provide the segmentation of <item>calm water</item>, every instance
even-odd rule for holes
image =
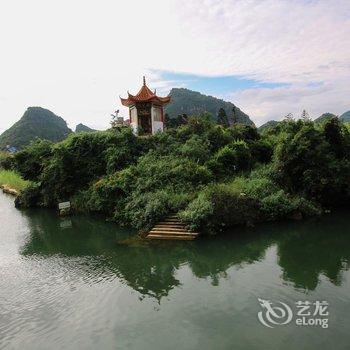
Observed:
[[[41,210],[19,211],[14,208],[11,198],[0,193],[0,349],[7,349],[218,349],[320,349],[350,349],[350,321],[350,210],[313,221],[262,226],[258,228],[236,232],[234,238],[225,237],[178,243],[168,242],[126,245],[121,243],[130,233],[117,229],[114,225],[79,217],[63,220],[56,217],[55,213]],[[297,326],[293,320],[288,324],[267,328],[259,322],[257,314],[261,309],[258,298],[287,304],[295,311],[295,301],[329,301],[329,329],[318,326]]]

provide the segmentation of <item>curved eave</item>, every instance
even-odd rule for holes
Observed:
[[[170,96],[166,97],[163,97],[153,96],[149,98],[139,98],[135,96],[133,96],[129,94],[129,97],[125,99],[121,98],[120,97],[121,103],[124,106],[130,107],[129,106],[134,104],[137,103],[153,102],[163,106],[167,104],[171,101],[171,97]]]
[[[120,97],[121,103],[122,105],[128,107],[132,104],[134,103],[128,98],[125,99]]]
[[[169,96],[165,97],[157,97],[157,98],[160,102],[161,103],[163,104],[161,105],[165,105],[171,102],[171,97]]]

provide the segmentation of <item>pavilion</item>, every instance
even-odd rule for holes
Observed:
[[[130,125],[136,134],[141,135],[150,135],[164,130],[164,106],[170,102],[171,98],[170,96],[162,97],[156,95],[156,91],[152,92],[146,84],[145,77],[143,77],[143,85],[136,95],[132,95],[128,92],[128,98],[120,98],[122,105],[129,108]]]

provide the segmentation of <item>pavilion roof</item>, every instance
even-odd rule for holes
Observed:
[[[171,98],[170,96],[165,97],[161,97],[156,95],[156,91],[152,92],[148,87],[146,84],[145,77],[143,77],[143,85],[139,91],[136,95],[131,95],[128,91],[128,97],[124,99],[125,98],[120,98],[121,100],[122,105],[129,107],[129,106],[134,104],[138,102],[154,102],[161,105],[165,105],[170,102]]]

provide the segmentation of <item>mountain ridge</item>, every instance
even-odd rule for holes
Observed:
[[[77,124],[75,129],[75,133],[82,132],[93,132],[98,131],[87,126],[82,123],[78,123],[80,124]]]
[[[5,149],[7,145],[19,149],[24,147],[37,138],[45,139],[54,142],[59,142],[66,138],[73,131],[68,128],[66,121],[49,110],[41,107],[28,107],[22,117],[8,129],[0,135],[0,149]]]
[[[225,101],[209,95],[205,95],[199,92],[184,88],[172,88],[169,94],[172,98],[172,100],[169,105],[165,107],[165,113],[169,115],[170,118],[175,118],[179,115],[184,114],[190,116],[206,112],[211,113],[212,118],[216,120],[220,108],[224,109],[231,125],[233,122],[233,114],[232,109],[235,108],[236,118],[239,123],[250,125],[255,125],[248,115],[241,110],[231,102]]]

